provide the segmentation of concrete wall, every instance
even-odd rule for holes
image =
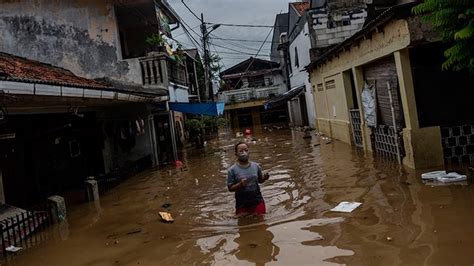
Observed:
[[[367,17],[367,12],[365,8],[357,5],[353,8],[347,8],[339,10],[329,10],[325,8],[315,9],[308,12],[312,44],[312,48],[322,48],[337,44],[343,41],[362,29],[363,26]]]
[[[333,58],[310,73],[311,77],[311,82],[316,91],[314,96],[319,130],[323,133],[347,142],[351,143],[349,118],[348,117],[348,101],[353,99],[347,99],[345,91],[343,75],[344,72],[363,65],[382,57],[389,55],[396,51],[404,48],[408,46],[410,42],[410,37],[407,23],[403,20],[398,20],[390,23],[386,26],[383,33],[374,33],[371,37],[361,41],[359,45],[355,45],[344,52],[339,53],[338,56]],[[336,89],[326,90],[326,82],[332,79],[336,82]],[[323,91],[318,91],[318,84],[323,84]],[[360,91],[363,89],[359,86]]]
[[[178,85],[172,85],[168,87],[169,93],[169,97],[170,97],[169,101],[172,102],[176,102],[185,103],[189,102],[189,92],[187,87],[185,87]]]
[[[352,96],[351,90],[346,87],[351,83],[346,80],[348,71],[354,72],[355,88],[358,105],[362,106],[360,96],[364,82],[362,67],[366,64],[387,56],[394,56],[396,64],[401,99],[406,126],[403,130],[403,135],[406,154],[403,163],[412,168],[419,168],[437,166],[443,163],[440,131],[439,127],[419,128],[410,61],[407,47],[409,46],[411,41],[410,31],[407,21],[402,19],[389,22],[380,31],[369,34],[365,39],[355,43],[351,46],[330,59],[310,72],[312,86],[316,88],[315,101],[319,130],[325,134],[348,143],[352,142],[350,124],[347,110],[351,108]],[[370,151],[370,129],[362,122],[364,148]],[[335,88],[328,90],[326,84],[328,80],[335,80]],[[318,90],[318,84],[323,84],[323,91]],[[361,117],[364,117],[362,108],[360,108]]]
[[[290,45],[289,52],[292,60],[291,60],[293,71],[290,75],[290,82],[292,88],[305,85],[305,94],[307,110],[309,124],[311,128],[316,128],[316,112],[314,102],[313,92],[308,73],[304,69],[310,62],[310,52],[311,44],[309,34],[308,22],[307,24],[306,22],[302,30],[296,37]],[[299,60],[299,67],[295,67],[295,47],[297,47]]]
[[[69,69],[77,75],[92,78],[109,77],[130,82],[141,83],[141,76],[138,61],[133,59],[122,61],[118,30],[113,5],[104,0],[97,1],[77,0],[17,0],[15,1],[1,1],[0,6],[0,51],[48,63]]]

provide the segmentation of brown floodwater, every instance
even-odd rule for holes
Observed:
[[[51,228],[42,243],[22,251],[7,261],[8,265],[158,265],[265,265],[474,265],[474,188],[470,185],[437,186],[421,183],[420,172],[408,171],[388,162],[381,161],[338,141],[327,144],[318,137],[304,140],[301,132],[284,130],[263,133],[256,136],[260,141],[250,144],[251,159],[258,162],[271,174],[271,179],[261,186],[268,213],[262,218],[237,218],[234,214],[234,196],[225,188],[226,170],[234,161],[233,145],[238,140],[222,134],[218,140],[210,141],[204,150],[187,150],[183,154],[186,171],[178,171],[172,168],[146,172],[128,180],[101,198],[100,202],[73,206],[68,209],[68,222]],[[357,201],[363,204],[351,213],[336,213],[328,210],[342,201]],[[165,203],[171,204],[170,211],[176,221],[171,224],[163,223],[157,214]]]

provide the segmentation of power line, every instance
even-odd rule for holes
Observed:
[[[214,44],[215,46],[225,49],[239,53],[243,54],[247,54],[252,55],[252,53],[239,50],[231,48],[230,48],[216,44]]]
[[[239,56],[224,56],[219,58],[223,59],[234,60],[249,59],[249,57]],[[265,56],[259,56],[255,58],[261,59],[268,60],[269,58]]]
[[[234,46],[239,48],[244,49],[256,51],[258,51],[258,49],[243,45],[234,43],[229,41],[219,40],[221,41]],[[266,50],[270,51],[270,49],[263,49]],[[212,34],[211,34],[213,36],[217,36]],[[213,38],[214,40],[214,37]]]
[[[201,20],[189,7],[184,1],[185,0],[181,0],[182,3],[186,8],[197,20],[201,21]]]
[[[206,24],[217,24],[222,26],[233,27],[245,27],[262,28],[272,28],[287,27],[285,26],[277,26],[265,25],[247,24],[240,24],[222,23],[214,23],[206,22]]]
[[[179,37],[185,34],[186,34],[186,32],[182,32],[184,33],[181,33],[173,37],[175,38]],[[195,29],[199,27],[201,25],[197,25],[197,26],[192,27],[192,29]]]
[[[257,57],[259,55],[260,51],[263,47],[265,44],[265,42],[268,38],[272,32],[273,30],[273,28],[272,28],[267,35],[264,41],[261,45],[258,52],[255,55],[250,62],[244,73],[244,75],[241,75],[238,81],[233,88],[233,90],[235,90],[241,81],[243,77],[249,70],[255,60],[255,57]]]
[[[247,42],[260,43],[265,42],[262,40],[258,40],[242,39],[229,38],[213,37],[214,39],[221,40],[235,41],[242,42]],[[266,44],[267,43],[275,43],[279,44],[279,42],[277,41],[265,41]]]
[[[217,56],[222,59],[222,58],[217,50],[217,49],[213,43],[212,42],[208,42],[213,46],[215,53],[216,51]],[[222,61],[222,67],[225,68],[227,67],[225,65]],[[220,62],[219,60],[218,65]]]
[[[186,27],[190,28],[190,29],[200,37],[199,34],[198,34],[183,20],[180,21],[184,24],[182,26],[187,36],[194,45],[198,50],[199,52],[200,48],[202,51],[202,48],[199,41],[196,40],[189,31]]]

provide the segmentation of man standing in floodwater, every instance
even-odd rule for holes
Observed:
[[[265,203],[260,190],[259,183],[263,183],[270,178],[268,173],[263,174],[260,166],[256,163],[249,160],[249,146],[244,142],[240,142],[235,145],[235,154],[237,157],[237,162],[228,169],[227,184],[229,191],[235,192],[236,205],[236,214],[265,214],[266,212]]]

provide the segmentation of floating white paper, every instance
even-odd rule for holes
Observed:
[[[344,201],[340,203],[337,206],[332,209],[331,210],[331,211],[336,212],[340,212],[349,213],[351,212],[362,204],[363,203],[355,202],[348,202]]]
[[[17,252],[23,248],[21,247],[16,247],[12,245],[10,246],[5,248],[6,251],[13,252]]]

